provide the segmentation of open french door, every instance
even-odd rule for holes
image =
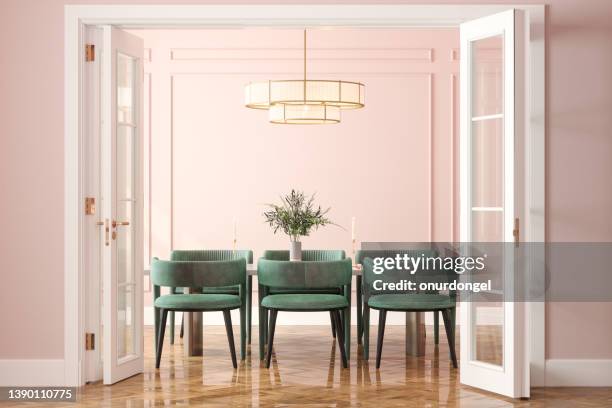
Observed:
[[[510,10],[464,23],[460,27],[460,193],[460,233],[462,243],[497,243],[505,248],[512,248],[521,236],[518,226],[523,209],[521,168],[523,161],[521,144],[524,137],[525,16],[521,10]],[[514,398],[529,397],[529,375],[528,352],[525,346],[526,325],[524,303],[516,302],[498,293],[492,293],[493,298],[498,295],[498,301],[463,301],[460,306],[461,356],[460,377],[461,383]],[[503,272],[504,291],[512,289],[514,268],[519,267],[511,252],[504,249]]]
[[[103,325],[103,384],[112,384],[143,371],[144,361],[143,338],[143,267],[142,224],[143,220],[142,107],[143,43],[141,39],[111,26],[103,26],[102,79],[101,189],[102,193],[101,207],[104,219],[104,240],[102,261],[103,295],[102,319]]]

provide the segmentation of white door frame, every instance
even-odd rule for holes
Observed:
[[[64,234],[64,316],[64,347],[65,385],[79,386],[84,384],[84,363],[85,317],[83,313],[85,303],[84,226],[84,193],[85,182],[82,163],[85,153],[83,149],[87,130],[82,108],[83,94],[85,26],[101,24],[120,25],[126,27],[167,27],[238,28],[258,26],[271,27],[330,27],[335,26],[369,28],[436,27],[456,27],[462,22],[514,8],[524,9],[529,17],[528,32],[529,43],[528,60],[528,112],[526,121],[528,140],[526,172],[530,173],[527,202],[530,213],[525,221],[526,241],[545,242],[545,236],[545,119],[545,5],[349,5],[263,5],[65,5],[65,98],[64,181],[65,185]],[[545,365],[544,341],[545,327],[544,303],[532,303],[530,307],[529,319],[531,386],[544,385]]]

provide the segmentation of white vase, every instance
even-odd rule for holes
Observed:
[[[301,261],[302,257],[302,251],[301,242],[299,241],[291,241],[290,254],[290,261]]]

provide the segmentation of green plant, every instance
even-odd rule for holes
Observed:
[[[308,197],[302,192],[292,190],[290,194],[280,198],[282,202],[280,205],[272,204],[266,204],[271,209],[263,214],[267,222],[272,228],[275,234],[280,230],[290,237],[291,241],[299,241],[300,236],[308,236],[312,229],[317,229],[321,226],[332,225],[337,225],[325,216],[331,208],[323,209],[319,206],[315,206],[314,201],[315,195]]]

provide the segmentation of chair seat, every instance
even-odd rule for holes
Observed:
[[[304,311],[327,310],[344,308],[348,306],[348,301],[344,296],[333,294],[321,294],[306,293],[302,294],[281,294],[269,295],[263,298],[261,306],[272,309]]]
[[[241,306],[241,300],[239,296],[227,294],[172,294],[170,295],[164,295],[157,298],[154,303],[155,307],[166,309],[187,310],[216,310],[237,308]]]
[[[425,310],[423,311],[446,309],[455,307],[455,302],[450,296],[437,294],[381,294],[370,297],[368,303],[369,306],[376,309],[395,310]]]

